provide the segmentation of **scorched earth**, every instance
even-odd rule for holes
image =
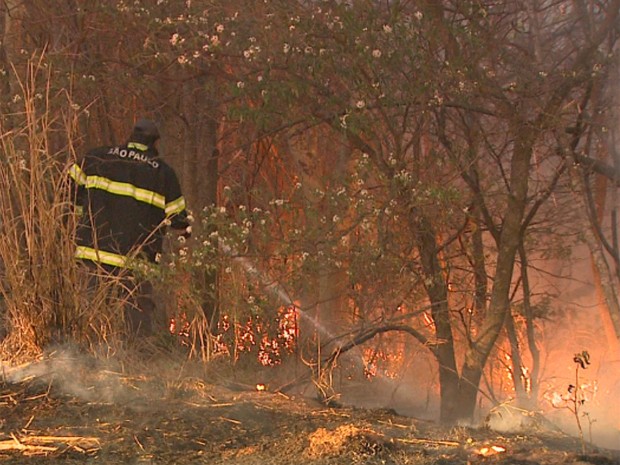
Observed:
[[[541,421],[532,423],[527,433],[499,433],[487,428],[443,427],[433,422],[399,415],[391,410],[326,405],[309,396],[278,393],[268,388],[259,392],[256,385],[238,380],[171,355],[151,360],[96,361],[66,354],[52,354],[42,360],[22,366],[4,366],[0,386],[0,462],[14,464],[312,464],[503,464],[524,465],[551,464],[620,464],[620,452],[588,445],[584,454],[580,440],[569,436]]]

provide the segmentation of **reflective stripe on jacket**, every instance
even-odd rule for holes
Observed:
[[[77,231],[77,244],[76,257],[125,268],[129,253],[133,257],[135,252],[152,262],[161,250],[166,223],[174,228],[181,229],[188,227],[185,201],[176,175],[172,168],[159,158],[155,149],[136,143],[130,143],[125,145],[99,148],[88,153],[81,162],[70,167],[69,175],[76,185],[76,208],[82,210]]]

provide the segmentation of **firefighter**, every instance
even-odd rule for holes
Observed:
[[[78,220],[75,257],[88,265],[113,276],[123,276],[123,287],[129,289],[128,296],[134,296],[125,307],[125,315],[131,333],[135,335],[150,335],[153,330],[153,320],[155,316],[155,305],[152,295],[152,286],[150,282],[138,279],[132,271],[142,261],[157,263],[161,255],[164,236],[169,226],[187,238],[191,232],[185,202],[176,173],[158,154],[156,143],[160,137],[156,123],[147,119],[140,119],[135,125],[126,144],[97,148],[88,152],[80,162],[72,165],[69,172],[75,186],[75,204]]]

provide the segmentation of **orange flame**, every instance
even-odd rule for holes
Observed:
[[[482,448],[478,450],[478,454],[485,457],[492,456],[501,453],[505,452],[507,450],[503,447],[493,445],[495,446],[487,447],[482,447]]]

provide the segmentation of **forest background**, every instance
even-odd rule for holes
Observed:
[[[190,348],[187,356],[238,367],[233,372],[295,365],[295,376],[306,371],[325,400],[337,398],[350,380],[367,390],[388,385],[376,399],[385,405],[406,399],[413,412],[449,423],[477,420],[507,404],[524,413],[563,405],[578,396],[596,411],[597,422],[617,428],[620,375],[617,212],[619,102],[618,19],[620,0],[428,1],[73,1],[5,0],[0,6],[0,210],[0,253],[4,359],[23,360],[57,344],[71,342],[110,356],[122,348],[120,305],[109,305],[113,287],[102,289],[100,299],[84,300],[84,284],[74,263],[65,169],[90,147],[123,142],[137,117],[150,116],[161,125],[160,151],[178,172],[194,222],[192,243],[173,246],[168,262],[150,277],[160,284],[175,334]],[[588,351],[588,377],[574,389],[575,355]]]

